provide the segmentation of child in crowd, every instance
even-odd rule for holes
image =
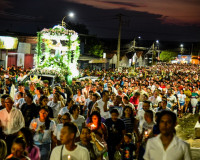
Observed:
[[[134,152],[136,151],[136,147],[132,142],[132,134],[130,133],[126,133],[124,136],[124,142],[121,146],[122,156],[122,160],[133,160],[134,156]]]
[[[13,142],[11,149],[11,153],[7,158],[7,159],[11,159],[15,158],[21,160],[30,160],[30,157],[29,159],[26,155],[25,157],[26,151],[25,153],[26,147],[26,143],[23,137],[20,137],[16,138]]]

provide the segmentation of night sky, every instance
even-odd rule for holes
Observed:
[[[67,17],[65,22],[70,21],[74,23],[82,23],[86,25],[89,30],[90,34],[106,38],[117,38],[118,36],[119,21],[116,15],[120,13],[123,14],[122,37],[124,39],[134,39],[134,37],[140,36],[146,40],[153,40],[155,39],[173,41],[200,41],[200,0],[168,0],[164,1],[160,0],[0,0],[0,31],[5,31],[5,30],[29,33],[36,33],[37,30],[41,30],[44,28],[48,28],[60,23],[63,17],[71,11],[75,13],[75,17],[71,19]]]

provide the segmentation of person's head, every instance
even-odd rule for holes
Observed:
[[[5,107],[7,111],[11,111],[12,107],[14,103],[13,99],[11,97],[7,97],[5,100]]]
[[[89,119],[90,117],[90,123],[92,123],[97,126],[100,127],[101,125],[101,116],[99,112],[97,111],[93,111],[90,116]]]
[[[161,106],[164,110],[167,106],[167,100],[166,99],[162,99],[161,104]]]
[[[147,94],[143,94],[142,96],[142,100],[145,101],[149,100],[148,99],[148,95]]]
[[[71,117],[69,113],[68,112],[66,113],[62,116],[61,120],[63,124],[67,122],[70,122],[71,121]]]
[[[4,140],[0,139],[0,160],[4,160],[7,154],[7,146]]]
[[[43,95],[43,97],[42,95],[39,99],[39,103],[41,107],[47,106],[48,101],[49,101],[48,97]]]
[[[91,135],[90,137],[91,130],[87,127],[83,127],[80,134],[80,140],[84,142],[90,142],[91,138]]]
[[[46,120],[48,117],[49,112],[48,108],[44,107],[41,107],[39,111],[39,115],[40,121],[46,121]]]
[[[144,118],[147,123],[151,123],[153,120],[153,111],[151,110],[146,110],[144,116]]]
[[[119,106],[122,101],[122,97],[118,95],[117,95],[114,101],[114,105],[117,106]]]
[[[44,80],[43,83],[44,87],[48,87],[49,85],[49,81],[48,80]]]
[[[13,154],[13,157],[18,158],[19,158],[19,159],[24,157],[24,155],[26,147],[26,142],[24,138],[22,137],[17,137],[13,142],[11,149],[11,153]]]
[[[125,106],[123,111],[123,115],[121,116],[126,117],[124,116],[129,117],[133,117],[133,111],[131,107],[129,106]]]
[[[119,114],[118,110],[116,109],[112,109],[110,112],[112,121],[117,121]]]
[[[99,96],[97,93],[94,93],[92,96],[92,100],[94,103],[98,100]]]
[[[175,113],[171,111],[167,110],[163,110],[165,111],[160,112],[160,114],[158,118],[158,123],[160,131],[160,133],[166,136],[171,135],[175,132],[175,127],[177,123],[177,118]]]
[[[79,115],[80,113],[80,109],[79,105],[75,105],[77,104],[73,105],[70,109],[70,113],[73,115]]]
[[[18,90],[19,92],[23,92],[24,93],[25,88],[23,84],[19,84],[18,86]]]
[[[158,94],[159,96],[158,91],[154,91],[154,94],[153,94],[155,98],[157,98]]]
[[[48,96],[50,95],[49,88],[47,87],[46,86],[43,90],[43,95]]]
[[[53,102],[56,103],[59,101],[60,94],[57,92],[56,91],[53,95]]]
[[[23,127],[23,129],[22,127],[18,133],[18,136],[20,136],[24,138],[26,142],[27,147],[31,147],[29,148],[32,149],[31,146],[32,148],[34,143],[33,138],[33,134],[31,130],[32,129],[30,129],[27,127]]]
[[[35,94],[43,94],[43,89],[41,87],[37,87],[35,91]]]
[[[77,131],[77,127],[74,123],[70,122],[66,122],[63,126],[62,130],[61,128],[60,140],[62,144],[67,144],[71,142],[72,142],[74,143],[76,136]]]
[[[1,103],[2,107],[6,108],[5,107],[5,99],[10,96],[7,94],[3,94],[1,97]]]
[[[81,88],[77,89],[77,94],[80,95],[82,94],[82,90],[80,89]]]
[[[89,93],[89,98],[92,99],[93,91],[90,90]]]
[[[126,104],[130,103],[129,102],[129,100],[128,96],[124,96],[123,98],[123,102]]]
[[[23,92],[18,92],[17,95],[17,99],[20,99],[24,97],[24,96]]]
[[[70,109],[74,104],[74,100],[71,98],[67,98],[66,107],[67,105]]]
[[[132,139],[132,134],[130,133],[126,133],[124,136],[124,142],[127,144],[131,143]]]
[[[109,99],[109,92],[106,90],[105,89],[102,93],[102,99],[104,99],[106,101],[110,100]]]
[[[144,111],[149,110],[150,106],[150,101],[143,101],[143,109]]]

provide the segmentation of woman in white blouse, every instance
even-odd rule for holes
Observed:
[[[42,107],[39,112],[39,118],[33,119],[30,125],[30,129],[32,129],[34,133],[34,135],[33,140],[34,138],[34,144],[39,147],[41,155],[41,159],[44,160],[48,160],[50,155],[51,147],[52,138],[52,134],[56,126],[54,121],[50,120],[48,116],[49,112],[50,111],[46,108]]]

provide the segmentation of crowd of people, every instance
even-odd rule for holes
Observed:
[[[120,72],[112,69],[99,71],[86,69],[80,71],[82,77],[89,76],[95,76],[99,79],[93,80],[87,78],[80,80],[73,78],[72,83],[68,85],[64,79],[59,81],[52,87],[47,79],[37,85],[37,83],[30,81],[28,86],[20,82],[23,77],[29,71],[24,71],[20,68],[16,69],[13,67],[5,71],[0,67],[1,76],[0,81],[1,104],[0,109],[0,159],[40,160],[54,160],[58,159],[79,160],[101,160],[105,159],[114,160],[131,160],[135,159],[156,160],[165,159],[176,160],[180,159],[191,160],[190,148],[188,144],[176,137],[175,127],[177,122],[177,118],[183,119],[185,114],[199,114],[200,94],[200,81],[199,79],[200,69],[198,65],[187,64],[161,64],[150,67],[139,67],[133,70],[128,69],[124,69]],[[16,87],[14,82],[18,82]]]

